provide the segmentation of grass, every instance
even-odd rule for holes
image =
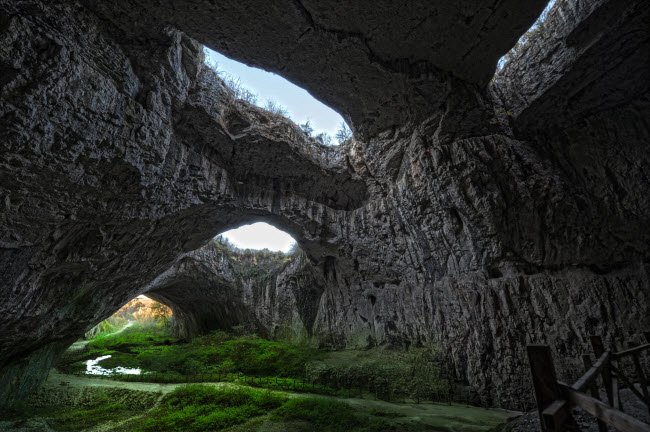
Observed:
[[[138,323],[118,334],[99,337],[89,343],[86,352],[81,351],[67,365],[59,366],[66,373],[83,373],[84,365],[78,361],[110,355],[98,364],[103,368],[112,369],[118,366],[143,369],[144,375],[113,375],[114,379],[126,381],[144,381],[164,383],[183,383],[213,381],[231,381],[276,390],[294,390],[341,397],[348,397],[370,392],[377,398],[388,401],[425,400],[448,400],[448,382],[439,366],[440,361],[431,356],[431,350],[413,349],[407,353],[398,353],[377,348],[363,351],[344,351],[332,352],[303,345],[261,339],[254,335],[235,335],[217,331],[188,342],[175,339],[165,327]],[[294,385],[294,378],[300,385]]]
[[[272,414],[271,419],[275,421],[282,421],[301,420],[306,421],[318,427],[318,430],[325,432],[364,432],[390,430],[387,424],[383,421],[358,414],[355,410],[346,403],[338,401],[316,398],[305,398],[303,399],[291,399],[286,402]]]
[[[174,338],[163,328],[156,326],[147,326],[137,324],[116,335],[100,337],[89,343],[87,351],[81,352],[69,363],[73,363],[110,354],[111,357],[100,362],[101,366],[108,369],[118,366],[129,367],[138,367],[150,372],[181,376],[200,374],[238,374],[255,377],[273,377],[291,378],[304,376],[306,362],[323,357],[323,353],[310,347],[260,339],[253,335],[235,336],[220,331],[183,343]]]
[[[247,422],[251,418],[263,415],[269,411],[279,407],[286,401],[286,397],[271,392],[251,389],[222,390],[209,386],[193,384],[181,387],[165,396],[162,400],[159,408],[155,409],[144,419],[134,425],[134,430],[143,432],[174,431],[200,432],[221,430],[231,426]]]
[[[52,425],[56,430],[67,431],[79,431],[110,421],[114,421],[122,419],[132,415],[131,410],[123,403],[115,403],[95,408],[82,410],[78,410],[63,414],[56,417]]]
[[[72,390],[57,387],[42,390],[31,396],[29,400],[23,401],[9,409],[3,410],[0,416],[0,420],[20,421],[27,418],[38,418],[46,421],[49,427],[56,431],[77,431],[86,430],[100,424],[115,421],[127,420],[153,407],[156,401],[160,397],[160,393],[136,391],[125,389],[94,389]]]
[[[355,392],[345,389],[335,389],[329,385],[309,383],[305,385],[303,379],[307,363],[324,357],[325,351],[306,346],[261,339],[253,335],[237,336],[220,331],[196,338],[190,342],[177,340],[163,327],[138,323],[118,334],[98,337],[89,343],[86,350],[74,354],[67,363],[58,367],[65,373],[83,374],[86,369],[85,360],[108,355],[112,356],[99,362],[99,366],[109,370],[118,366],[142,369],[145,373],[141,375],[113,375],[112,378],[124,381],[145,381],[165,383],[224,381],[236,382],[269,389],[303,391],[342,397],[352,396]]]
[[[157,343],[170,343],[174,339],[165,327],[151,323],[144,324],[138,323],[117,334],[102,334],[91,341],[88,345],[89,350],[98,350],[116,349],[122,347],[136,345],[149,345]]]
[[[253,425],[259,422],[256,418],[270,414],[271,421],[278,423],[297,421],[303,421],[315,426],[317,430],[325,432],[357,432],[389,430],[385,422],[379,419],[372,419],[368,416],[360,415],[346,403],[330,400],[314,398],[296,399],[268,391],[253,389],[218,389],[211,386],[193,384],[183,386],[163,397],[159,408],[154,409],[144,418],[135,422],[131,426],[135,431],[146,432],[171,431],[218,431],[251,421]]]

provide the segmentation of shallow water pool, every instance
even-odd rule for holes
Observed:
[[[86,374],[95,375],[104,375],[109,376],[113,374],[126,374],[137,375],[141,374],[141,370],[138,368],[127,368],[119,366],[115,368],[109,369],[104,368],[98,365],[99,362],[108,358],[111,358],[111,355],[107,355],[86,361]]]

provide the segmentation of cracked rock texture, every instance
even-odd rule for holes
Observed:
[[[301,250],[290,255],[265,251],[254,252],[234,250],[217,241],[212,241],[208,245],[189,253],[155,280],[146,295],[173,308],[172,330],[180,337],[192,337],[213,330],[229,330],[234,327],[243,326],[248,330],[264,336],[306,342],[310,340],[321,297],[327,283]]]
[[[486,404],[515,407],[521,399],[531,399],[524,344],[547,343],[553,347],[561,378],[571,380],[581,369],[580,354],[588,351],[587,334],[602,334],[609,345],[635,338],[649,327],[650,220],[648,62],[648,10],[642,2],[559,0],[549,14],[547,27],[490,82],[495,64],[544,7],[543,2],[413,2],[396,10],[392,2],[358,2],[346,6],[327,1],[231,2],[97,2],[0,0],[0,406],[33,390],[67,346],[136,295],[146,292],[175,308],[177,332],[188,336],[236,323],[336,347],[391,346],[401,348],[434,341],[446,351],[458,378],[479,390]],[[250,64],[281,73],[342,113],[355,128],[356,138],[331,149],[314,144],[290,121],[233,98],[217,75],[204,65],[201,43]],[[260,264],[267,279],[241,273],[210,241],[218,232],[262,219],[293,235],[305,254],[287,263],[270,259]]]

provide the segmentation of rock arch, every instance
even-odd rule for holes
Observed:
[[[327,2],[273,2],[252,14],[244,2],[220,2],[220,13],[210,14],[203,2],[138,2],[0,1],[2,96],[0,100],[0,224],[0,405],[33,389],[66,346],[208,241],[225,227],[258,217],[267,218],[299,239],[324,287],[313,317],[310,336],[337,346],[437,342],[447,351],[459,377],[467,380],[492,402],[507,405],[530,394],[522,370],[525,342],[547,342],[571,354],[578,354],[588,333],[601,332],[609,342],[634,335],[648,325],[649,200],[648,163],[647,10],[641,1],[559,2],[549,14],[553,31],[542,34],[489,85],[496,61],[535,18],[544,2],[462,2],[452,9],[441,2],[412,3],[402,11],[391,10],[391,1],[336,7]],[[294,124],[232,99],[217,78],[202,65],[202,48],[193,38],[241,60],[282,73],[343,113],[355,128],[356,139],[336,150],[307,145]],[[582,366],[569,362],[559,371],[564,375]]]

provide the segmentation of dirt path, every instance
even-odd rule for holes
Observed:
[[[75,342],[66,350],[68,351],[75,352],[73,351],[78,351],[85,348],[92,339],[88,339],[90,340],[80,340],[76,342]],[[136,322],[132,321],[128,321],[126,325],[119,330],[113,333],[111,333],[105,336],[110,336],[118,334],[122,332],[133,325]]]

